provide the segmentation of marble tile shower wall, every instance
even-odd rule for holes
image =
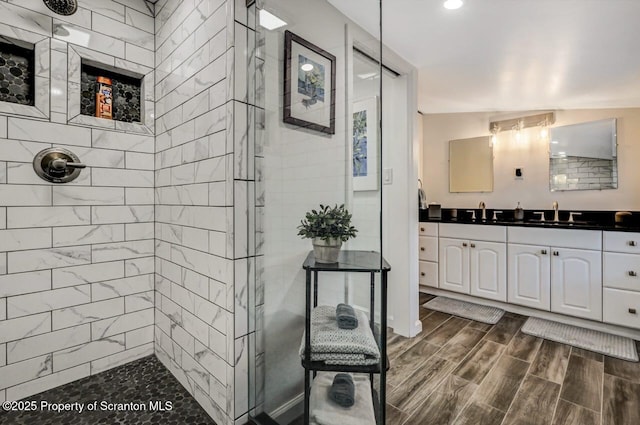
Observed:
[[[249,223],[254,219],[250,208],[254,193],[252,150],[247,143],[248,121],[246,62],[247,28],[247,9],[244,0],[162,0],[156,4],[155,36],[156,50],[156,227],[155,336],[156,354],[160,360],[219,424],[245,423],[248,410],[248,359],[247,350],[249,285],[253,282],[253,245]]]
[[[0,114],[0,401],[19,399],[153,353],[154,325],[154,136],[69,124],[68,105],[68,56],[72,50],[108,60],[124,68],[152,70],[154,63],[154,21],[152,7],[142,0],[80,0],[78,13],[69,17],[58,16],[49,11],[41,0],[0,0],[0,36],[36,43],[37,71],[45,91],[36,90],[36,103],[40,109],[29,116],[20,109],[3,108]],[[63,185],[49,184],[35,176],[31,162],[38,151],[51,146],[63,146],[72,150],[89,166],[75,182]],[[62,26],[91,34],[88,38],[73,38],[55,31]]]

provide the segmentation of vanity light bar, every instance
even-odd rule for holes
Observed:
[[[489,125],[489,131],[493,133],[497,130],[510,130],[515,128],[522,129],[544,125],[548,126],[555,123],[555,113],[552,112],[539,114],[508,119],[497,121],[491,121]]]

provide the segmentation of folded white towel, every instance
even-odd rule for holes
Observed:
[[[373,407],[373,401],[371,392],[370,379],[365,375],[353,375],[355,387],[355,404],[349,408],[345,408],[338,405],[329,398],[328,393],[334,379],[335,373],[331,372],[319,372],[312,384],[310,399],[310,420],[311,424],[324,425],[375,425],[376,423]]]
[[[380,359],[380,352],[370,327],[368,326],[369,320],[363,312],[357,311],[358,320],[362,325],[354,329],[342,329],[338,327],[336,320],[335,307],[327,306],[318,306],[311,312],[311,361],[323,361],[328,364],[341,365],[370,365],[377,364]],[[304,358],[305,336],[303,333],[299,354]]]

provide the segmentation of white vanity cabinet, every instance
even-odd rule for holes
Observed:
[[[603,322],[640,329],[640,233],[622,232],[604,232],[603,275]]]
[[[508,259],[509,265],[508,290],[508,301],[515,304],[595,320],[602,320],[602,262],[601,258],[602,232],[589,230],[557,229],[535,229],[523,227],[509,227]]]
[[[431,223],[421,222],[419,225],[419,284],[431,287],[438,287],[438,223]]]
[[[551,283],[549,247],[543,246],[513,244],[509,243],[508,248],[508,302],[542,310],[550,311],[550,287]]]
[[[439,288],[500,301],[506,301],[506,227],[500,226],[489,226],[454,224],[440,224],[439,253],[439,265],[440,271]],[[467,238],[458,238],[465,234]]]

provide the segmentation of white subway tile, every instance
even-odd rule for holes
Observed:
[[[72,286],[116,279],[124,277],[124,269],[122,261],[100,263],[71,267],[52,269],[52,288],[58,288]]]
[[[51,271],[46,270],[41,271],[13,274],[0,276],[0,297],[6,297],[20,295],[35,292],[46,291],[51,289]]]
[[[19,318],[0,321],[0,343],[21,339],[32,336],[46,333],[51,331],[51,313],[42,313],[34,315]]]
[[[124,241],[125,230],[124,232],[125,225],[120,224],[118,225],[103,225],[85,226],[57,227],[53,229],[53,245],[56,247],[63,246],[82,245]]]
[[[4,117],[0,117],[0,138],[2,138],[6,139],[7,137],[7,118],[5,115]],[[5,143],[6,141],[2,142]]]
[[[125,18],[125,23],[133,27],[140,29],[153,34],[155,30],[153,17],[147,14],[139,12],[131,8],[127,8]]]
[[[218,181],[224,181],[226,176],[225,159],[224,157],[218,157],[197,162],[195,173],[196,173],[195,180],[196,183],[206,183]]]
[[[111,298],[120,297],[137,293],[149,291],[154,289],[154,277],[150,274],[144,275],[131,277],[105,282],[96,283],[92,284],[92,296],[94,301],[97,301]]]
[[[148,14],[149,16],[153,16],[154,14],[153,10],[153,6],[148,2],[144,0],[113,0],[118,3],[125,4],[128,8],[132,8],[142,13]]]
[[[7,163],[5,162],[0,162],[0,184],[2,184],[7,183],[8,179],[7,170]]]
[[[128,332],[125,335],[126,348],[128,349],[150,343],[152,343],[154,339],[154,326],[150,325],[145,327]]]
[[[124,41],[92,31],[59,21],[58,19],[54,19],[53,35],[56,39],[91,49],[101,53],[121,58],[124,58]]]
[[[8,253],[8,269],[9,273],[17,273],[27,271],[42,270],[52,268],[65,267],[69,266],[87,264],[91,262],[91,250],[89,246],[78,246],[76,247],[54,248],[48,249],[21,251]]]
[[[85,164],[89,167],[124,168],[124,164],[125,152],[117,150],[79,147],[69,147],[79,158],[81,162]]]
[[[121,242],[96,245],[92,246],[92,254],[93,262],[100,262],[111,261],[150,256],[154,254],[154,244],[153,240],[143,240],[139,241]]]
[[[129,259],[125,260],[125,275],[128,277],[144,274],[154,273],[155,266],[154,257],[143,257],[145,258]]]
[[[12,318],[44,312],[87,303],[91,302],[90,285],[76,286],[11,297],[7,298],[7,311],[8,317]]]
[[[47,36],[51,36],[52,28],[51,18],[41,13],[35,13],[27,9],[9,4],[5,2],[0,4],[0,16],[7,17],[11,16],[11,26],[24,30]]]
[[[126,223],[145,222],[154,221],[154,208],[151,204],[150,206],[98,206],[92,207],[92,224],[98,224]]]
[[[42,228],[40,229],[30,229],[8,230],[0,230],[0,251],[11,251],[44,248],[51,248],[51,229],[47,228]]]
[[[92,29],[100,33],[112,36],[117,33],[118,40],[126,41],[127,42],[149,50],[154,50],[154,36],[150,33],[136,28],[126,24],[98,14],[93,14]],[[119,57],[124,57],[124,47],[123,52]]]
[[[79,379],[89,376],[90,372],[90,367],[88,363],[59,372],[48,375],[44,377],[9,388],[6,391],[7,400],[18,400],[29,396],[38,393],[54,388]]]
[[[152,310],[154,306],[154,291],[148,291],[146,292],[125,296],[125,312],[128,313],[151,308]]]
[[[90,187],[56,186],[52,188],[53,192],[53,205],[124,205],[124,188],[106,187]]]
[[[12,363],[31,358],[81,344],[86,343],[91,341],[91,329],[89,324],[73,327],[19,340],[13,342],[7,343],[7,360]]]
[[[224,359],[228,358],[227,357],[227,344],[225,335],[219,331],[211,327],[209,330],[209,348],[215,353]]]
[[[136,346],[130,350],[127,344],[127,350],[101,358],[91,362],[91,373],[96,374],[133,361],[154,354],[154,346],[152,342],[137,346]]]
[[[155,62],[154,56],[153,52],[147,49],[139,47],[135,45],[129,43],[125,43],[125,58],[130,61],[138,63],[149,67],[153,67]]]
[[[212,375],[223,384],[227,384],[227,366],[226,361],[212,351],[206,346],[197,341],[195,343],[195,359]]]
[[[126,240],[129,241],[145,239],[154,239],[154,223],[150,222],[148,223],[138,223],[126,224],[125,227]]]
[[[7,225],[7,208],[5,207],[0,207],[0,229],[6,229]]]
[[[0,298],[0,321],[2,321],[6,320],[6,299],[4,298]],[[1,357],[4,351],[3,346],[0,346],[0,355]],[[0,365],[4,364],[2,363],[4,362],[0,361]]]
[[[194,134],[195,138],[199,138],[224,130],[226,125],[226,111],[224,107],[220,107],[205,114],[200,116],[195,119],[195,132]]]
[[[126,152],[126,169],[143,170],[154,170],[154,155],[149,153],[130,152]]]
[[[119,352],[124,351],[124,333],[100,340],[93,341],[89,343],[57,352],[53,354],[53,370],[57,372],[75,366]]]
[[[200,297],[195,298],[194,314],[209,325],[221,332],[226,332],[228,315],[229,313],[224,309],[216,305],[211,302]]]
[[[226,257],[226,241],[227,235],[223,232],[211,231],[209,234],[209,253],[222,257]]]
[[[203,321],[194,315],[187,311],[183,310],[182,318],[183,322],[182,324],[185,330],[195,337],[197,342],[199,341],[206,345],[208,344],[209,332],[209,326]]]
[[[139,135],[110,131],[106,130],[92,129],[92,147],[141,152],[154,153],[154,136]]]
[[[104,301],[91,303],[83,305],[57,310],[52,312],[53,328],[51,329],[56,330],[64,328],[88,323],[105,318],[112,317],[124,314],[124,299],[121,297]]]
[[[125,188],[125,197],[126,205],[153,205],[155,201],[153,188]]]
[[[8,0],[9,2],[27,9],[32,13],[36,12],[39,14],[62,19],[68,22],[76,24],[89,29],[91,25],[91,12],[83,7],[79,7],[73,15],[65,16],[57,14],[46,7],[44,3],[37,0]]]
[[[11,207],[7,208],[7,228],[14,228],[43,227],[54,226],[65,226],[89,224],[91,219],[90,212],[90,207],[50,207]]]
[[[195,340],[193,336],[186,331],[180,326],[174,326],[171,330],[171,339],[181,347],[184,351],[190,355],[194,355],[194,344]]]
[[[97,2],[89,0],[78,0],[79,7],[80,6],[93,11],[94,12],[117,20],[123,22],[125,21],[125,9],[124,5],[115,2],[111,0],[101,0]]]
[[[153,187],[154,182],[153,171],[147,171],[123,169],[94,168],[91,170],[92,180],[92,184],[95,186],[107,186],[130,187]],[[124,204],[124,197],[122,202]]]
[[[0,275],[3,275],[7,273],[7,254],[5,253],[0,253]]]
[[[7,163],[7,183],[12,184],[28,184],[32,185],[47,184],[52,184],[40,178],[34,171],[33,164],[27,163]],[[91,184],[91,176],[89,172],[81,171],[80,175],[72,182],[68,183],[69,184],[75,186],[79,185],[86,186]]]
[[[0,368],[0,385],[4,388],[6,388],[45,376],[52,373],[52,354],[47,354],[49,355],[42,356],[1,367]]]
[[[209,247],[208,231],[206,229],[202,229],[189,227],[184,227],[182,231],[182,245],[198,250],[207,252]]]
[[[52,187],[48,186],[13,185],[12,185],[2,184],[0,187],[0,206],[32,206],[51,205],[52,197]]]
[[[184,287],[190,291],[206,299],[209,297],[209,278],[205,276],[188,269],[182,269],[182,276],[181,280]]]
[[[9,138],[23,140],[59,144],[57,143],[85,146],[91,146],[91,130],[87,128],[58,124],[26,119],[13,118],[9,118],[8,123],[8,130]]]
[[[154,314],[153,308],[148,308],[148,309],[137,311],[119,316],[94,322],[91,325],[91,332],[93,340],[101,339],[140,328],[146,326],[153,326]]]

